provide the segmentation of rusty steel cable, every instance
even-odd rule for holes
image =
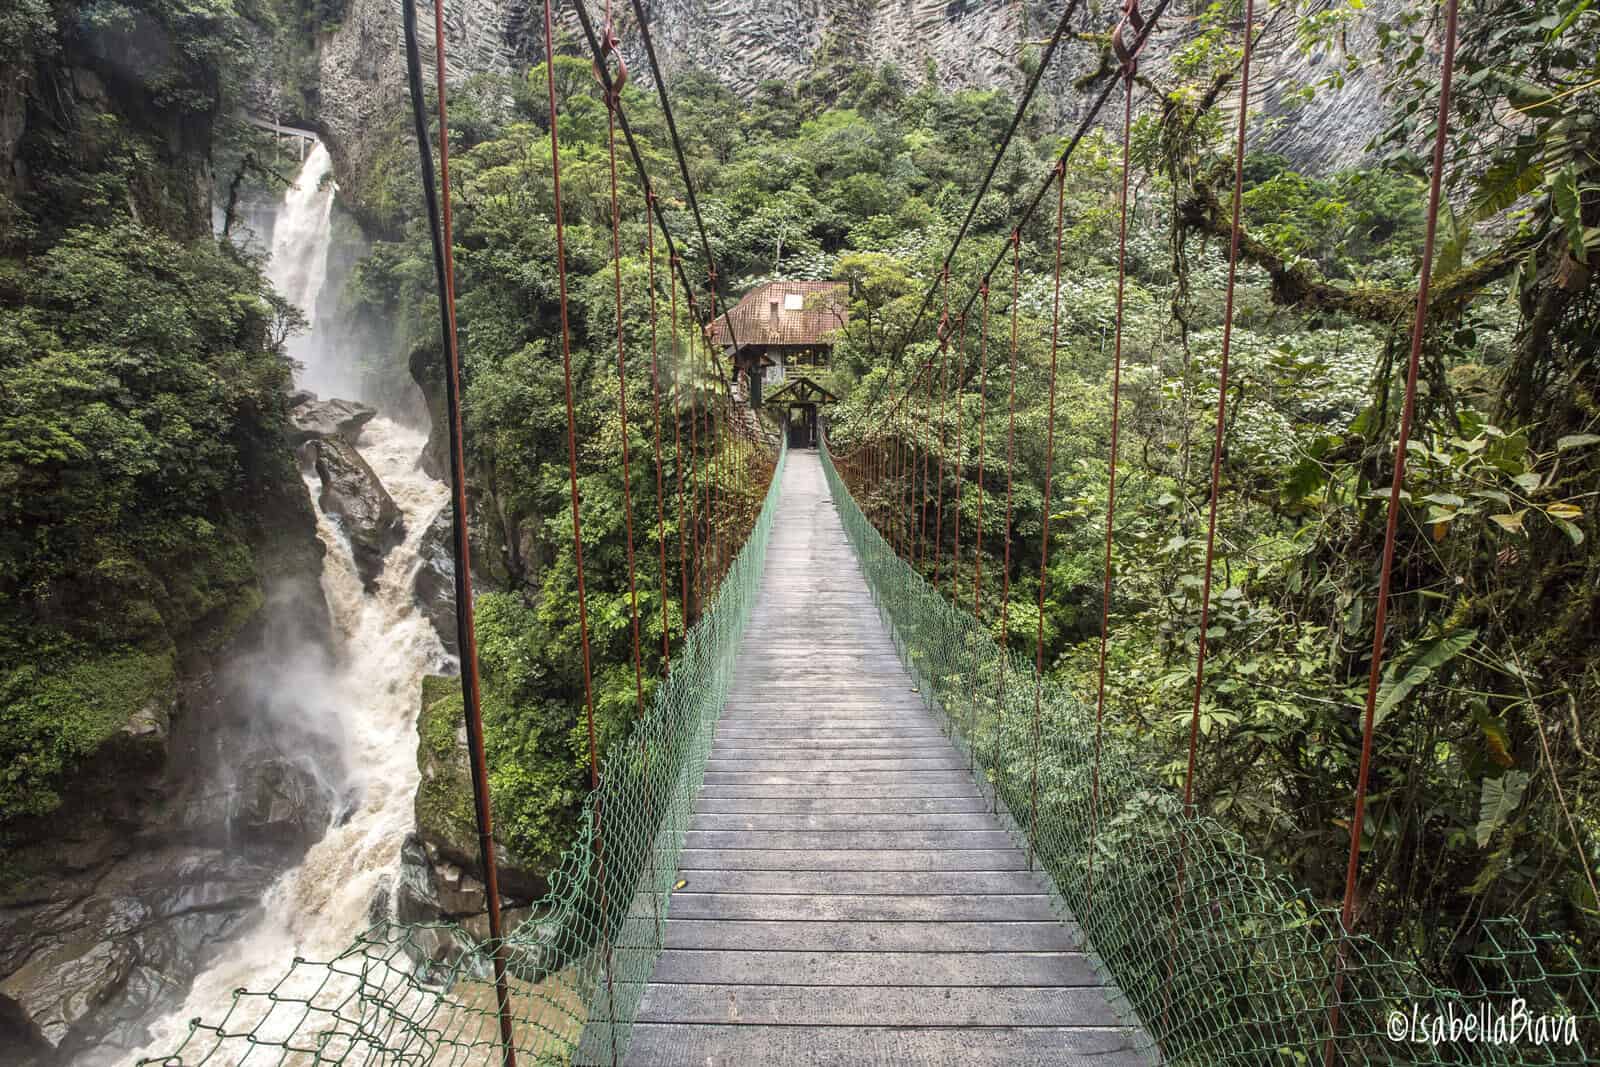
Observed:
[[[710,286],[711,313],[726,322],[730,342],[736,352],[738,345],[731,319],[722,312],[715,282],[717,275],[715,261],[671,105],[649,27],[649,20],[641,0],[631,0],[636,22],[651,70],[652,76],[684,186],[686,195],[701,243],[701,251],[705,258]],[[578,0],[577,6],[582,9],[582,0]],[[720,377],[721,368],[718,362],[717,369]]]
[[[980,331],[980,361],[979,408],[977,416],[977,499],[973,583],[972,615],[982,624],[981,600],[985,474],[985,426],[988,377],[987,342],[989,327],[989,290],[986,284],[982,292]],[[975,652],[969,733],[969,772],[975,770],[977,741],[976,728],[979,681],[979,670]]]
[[[690,445],[689,488],[691,504],[691,520],[693,544],[691,559],[693,578],[693,586],[697,618],[703,601],[703,581],[701,529],[703,513],[701,509],[699,427],[699,385],[695,349],[695,333],[691,328],[687,338],[687,368],[690,390],[689,406],[690,426]]]
[[[691,619],[684,483],[684,460],[682,434],[682,396],[684,376],[680,348],[677,294],[677,280],[670,271],[668,277],[670,300],[672,358],[673,374],[673,410],[674,459],[677,505],[677,533],[681,594],[681,620],[686,637]]]
[[[491,804],[482,720],[480,679],[474,613],[461,403],[462,381],[456,317],[448,167],[448,114],[445,88],[446,56],[442,17],[436,14],[435,32],[441,187],[436,193],[424,99],[415,1],[406,0],[402,8],[409,92],[439,300],[441,339],[446,359],[445,377],[450,468],[455,613],[460,651],[460,676],[480,862],[483,866],[486,910],[493,950],[492,964],[503,1067],[515,1067],[516,1061]]]
[[[1119,24],[1113,36],[1113,48],[1121,63],[1121,80],[1125,86],[1122,128],[1121,187],[1119,197],[1118,279],[1115,309],[1114,344],[1106,516],[1104,530],[1104,552],[1101,620],[1098,655],[1095,736],[1090,809],[1090,846],[1088,856],[1086,901],[1093,902],[1094,856],[1099,820],[1100,764],[1103,736],[1106,664],[1109,641],[1109,622],[1113,574],[1114,528],[1120,430],[1120,386],[1125,330],[1126,259],[1130,188],[1130,153],[1134,79],[1136,75],[1138,48],[1128,46],[1123,36],[1124,26],[1131,25],[1136,33],[1144,27],[1136,0],[1126,0],[1125,22]]]
[[[1184,793],[1185,808],[1192,813],[1194,780],[1208,640],[1222,456],[1226,427],[1231,348],[1234,320],[1236,283],[1241,236],[1242,191],[1253,41],[1254,0],[1246,0],[1239,108],[1235,143],[1229,263],[1225,292],[1224,318],[1219,360],[1218,389],[1210,472],[1206,547],[1201,589],[1200,616]],[[1104,654],[1102,650],[1102,687],[1103,691]]]
[[[570,497],[589,766],[591,792],[597,793],[600,782],[592,678],[592,665],[584,571],[580,495],[578,483],[576,417],[572,376],[571,341],[565,249],[565,225],[560,186],[560,158],[558,120],[553,63],[547,63],[547,88],[558,284],[560,335],[567,428]],[[606,899],[603,836],[603,812],[597,802],[595,809],[595,853],[603,916],[609,912]],[[608,1010],[614,1010],[615,1001],[609,931],[602,920],[602,937]],[[546,56],[554,56],[552,0],[544,0],[544,24]],[[615,1028],[611,1026],[612,1058],[616,1062]]]
[[[930,492],[930,486],[933,470],[933,459],[934,387],[935,375],[930,372],[926,377],[923,414],[921,429],[924,442],[919,510],[921,520],[920,533],[922,540],[921,558],[924,564],[928,561],[931,550],[927,523],[928,511],[926,505]]]
[[[656,481],[659,590],[662,634],[663,674],[671,672],[669,605],[665,515],[664,468],[661,413],[662,409],[658,325],[658,300],[656,270],[655,223],[648,209],[646,213],[649,310],[651,345],[651,365]]]
[[[616,151],[617,105],[627,78],[627,69],[618,50],[608,0],[603,27],[603,55],[615,55],[619,65],[619,74],[607,83],[605,100],[608,116],[608,142],[610,218],[618,396],[618,419],[621,447],[626,559],[630,605],[632,655],[635,678],[637,716],[645,714],[634,527],[631,494],[631,462],[627,400],[628,383],[621,272],[621,220]],[[597,62],[597,81],[606,69]]]
[[[705,501],[706,533],[701,542],[701,601],[717,590],[714,575],[717,564],[717,512],[712,491],[712,468],[717,457],[717,417],[708,402],[701,402],[701,413],[706,421],[701,439],[706,443],[706,453],[701,458],[701,494]],[[691,350],[690,360],[695,360],[699,378],[706,379],[706,337],[703,332],[698,338],[699,344]],[[700,390],[696,390],[696,397],[702,395]]]
[[[953,545],[951,567],[952,601],[959,601],[958,589],[961,548],[961,503],[964,474],[964,414],[959,387],[954,402],[955,428],[954,435],[956,463],[955,479],[952,493],[953,523]],[[965,355],[966,319],[962,318],[959,325],[956,353],[958,364],[964,367]]]
[[[1049,557],[1049,540],[1059,339],[1061,274],[1065,197],[1065,163],[1058,165],[1058,211],[1056,231],[1053,305],[1047,415],[1047,445],[1044,468],[1041,551],[1041,559],[1038,577],[1034,693],[1034,710],[1032,724],[1032,764],[1030,776],[1029,866],[1033,861],[1033,837],[1037,825],[1038,753],[1042,729],[1043,645],[1045,606]]]
[[[950,358],[948,334],[940,345],[941,380],[937,420],[939,428],[939,437],[935,481],[935,495],[936,501],[934,535],[933,583],[936,591],[943,592],[942,558],[945,457],[948,439],[946,414],[948,405],[949,368]]]
[[[1375,730],[1375,712],[1385,652],[1388,606],[1391,590],[1407,452],[1414,415],[1441,201],[1458,24],[1458,0],[1445,0],[1445,25],[1436,126],[1432,155],[1424,240],[1415,308],[1411,329],[1405,393],[1398,428],[1393,472],[1389,494],[1374,621],[1374,634],[1363,718],[1361,753],[1350,830],[1350,842],[1341,912],[1341,931],[1330,1007],[1329,1034],[1324,1059],[1331,1066],[1338,1029],[1348,938],[1355,924],[1361,838],[1363,833]]]
[[[1031,220],[1055,180],[1056,170],[1068,163],[1083,140],[1096,125],[1101,111],[1121,81],[1121,77],[1110,79],[1096,97],[1064,147],[1055,165],[1028,202],[1014,226],[1014,232],[1020,234]],[[1149,16],[1138,26],[1133,40],[1125,44],[1135,55],[1142,49],[1172,0],[1159,0]],[[994,273],[1004,261],[1007,252],[1003,247],[978,279],[980,285],[992,282]],[[880,423],[904,403],[910,392],[909,388],[886,406],[885,413],[876,419]],[[961,315],[969,313],[977,298],[977,289],[975,288],[959,311]],[[903,345],[897,350],[896,359],[905,350]]]
[[[1017,361],[1019,342],[1020,268],[1020,231],[1013,231],[1010,243],[1013,251],[1013,280],[1010,318],[1006,466],[1006,483],[1000,619],[1000,646],[1005,649],[1009,644],[1009,593],[1011,585],[1011,555],[1014,509],[1013,483],[1015,460],[1015,428]],[[998,659],[997,696],[997,715],[1003,716],[1006,705],[1005,672],[1008,656],[1002,655]],[[991,773],[998,773],[998,756],[1003,725],[997,722],[996,738],[991,750]],[[991,795],[991,810],[998,810],[999,794],[997,787]]]
[[[616,113],[621,91],[627,80],[627,66],[618,48],[608,0],[606,2],[604,28],[604,54],[615,55],[619,72],[610,81],[605,98],[608,115],[608,148],[610,211],[617,355],[618,415],[621,449],[627,566],[633,663],[635,679],[637,719],[642,722],[646,713],[644,698],[639,605],[637,583],[635,534],[633,518],[629,420],[627,406],[627,374],[621,274],[621,217],[616,156]],[[645,735],[640,733],[640,759],[648,796],[655,796],[649,787],[651,757]],[[652,892],[651,897],[657,941],[661,935],[660,899]],[[595,68],[598,81],[606,69],[601,61]],[[654,882],[654,852],[652,848],[649,864]],[[656,814],[652,808],[650,818],[653,823]]]

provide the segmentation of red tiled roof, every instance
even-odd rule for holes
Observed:
[[[746,294],[737,305],[710,325],[714,340],[720,345],[731,345],[735,338],[741,347],[756,345],[809,345],[827,341],[827,335],[841,327],[849,319],[846,286],[841,281],[771,281]],[[801,309],[790,308],[785,298],[793,294],[802,297]],[[775,302],[777,306],[775,322],[772,307]]]

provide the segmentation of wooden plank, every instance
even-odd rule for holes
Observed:
[[[773,783],[743,782],[707,783],[700,794],[702,798],[732,797],[859,798],[937,798],[981,796],[975,784],[968,778],[937,781],[896,779],[834,783],[804,783],[782,782]]]
[[[1000,830],[962,830],[883,832],[827,831],[721,831],[691,830],[686,833],[685,847],[698,848],[780,850],[809,849],[827,850],[842,849],[869,851],[917,850],[991,850],[1012,847],[1010,835]]]
[[[771,758],[783,756],[792,758],[804,753],[809,758],[848,759],[918,758],[947,755],[951,750],[950,742],[938,734],[898,739],[887,737],[867,740],[857,737],[820,737],[804,734],[786,738],[734,737],[725,734],[719,737],[710,751],[710,759]]]
[[[796,815],[851,814],[857,813],[883,815],[903,814],[924,815],[931,814],[988,813],[989,803],[981,796],[962,797],[901,797],[879,798],[823,797],[702,797],[694,810],[703,815],[736,815],[775,814]]]
[[[948,748],[949,755],[936,757],[854,758],[809,756],[805,758],[710,757],[707,764],[707,773],[782,773],[801,764],[811,773],[882,771],[901,773],[909,771],[966,771],[967,762]]]
[[[874,922],[866,921],[800,922],[674,919],[664,925],[665,948],[750,951],[788,950],[850,952],[919,951],[998,952],[1079,951],[1082,947],[1077,928],[1058,922]]]
[[[961,850],[957,852],[906,849],[889,851],[832,849],[783,850],[761,849],[707,849],[691,847],[684,850],[680,863],[683,868],[739,870],[888,871],[982,870],[1026,870],[1026,858],[1014,848]]]
[[[788,722],[762,724],[724,720],[718,732],[716,743],[737,743],[747,741],[760,744],[779,743],[788,740],[808,740],[818,742],[858,742],[866,744],[892,743],[900,741],[913,744],[943,740],[945,735],[937,727],[918,725],[891,729],[871,724],[834,726]]]
[[[992,1027],[882,1030],[871,1027],[753,1027],[749,1025],[665,1025],[645,1023],[634,1026],[634,1039],[625,1063],[631,1067],[747,1067],[751,1064],[782,1064],[786,1067],[838,1067],[841,1063],[865,1067],[983,1067],[1024,1064],[1040,1067],[1092,1064],[1096,1067],[1143,1067],[1153,1061],[1134,1049],[1133,1035],[1125,1030],[1100,1027],[1015,1027],[1001,1031]]]
[[[967,921],[1048,922],[1055,918],[1048,898],[1042,895],[930,895],[896,894],[856,895],[714,893],[685,891],[673,894],[669,916],[674,919],[714,919],[760,921],[894,921],[953,922]]]
[[[786,774],[772,774],[737,772],[706,772],[706,786],[737,787],[762,787],[833,786],[832,795],[842,795],[842,789],[908,789],[915,784],[932,791],[920,794],[902,792],[888,795],[958,795],[964,792],[975,796],[976,788],[966,771],[875,771],[852,774],[848,772],[798,772]]]
[[[664,953],[652,977],[655,982],[677,984],[742,984],[843,986],[878,985],[955,987],[1000,985],[1057,987],[1101,985],[1101,980],[1086,956],[1075,952],[837,952],[674,950]]]
[[[861,986],[691,985],[653,984],[647,987],[637,1015],[641,1022],[720,1023],[754,1025],[993,1026],[998,1019],[1011,1026],[1116,1026],[1120,1021],[1099,989],[1079,987],[944,987],[933,989],[897,986]]]
[[[685,891],[702,893],[873,894],[969,895],[978,894],[1036,894],[1044,891],[1045,886],[1040,874],[1024,870],[992,871],[931,870],[927,871],[789,871],[680,869],[679,878],[687,883]]]
[[[1057,920],[1045,880],[1014,845],[905,667],[861,576],[813,455],[791,454],[763,580],[689,825],[663,932],[666,947],[645,990],[628,1063],[769,1064],[1074,1063],[1085,1057],[1116,1065],[1142,1062],[1086,955],[1076,923]],[[650,953],[656,918],[641,898],[618,933],[620,943]],[[604,1059],[597,1031],[578,1062]]]
[[[1135,1050],[1132,1033],[1118,1028],[1053,1027],[911,1028],[886,1029],[860,1026],[832,1026],[666,1025],[648,1023],[635,1025],[626,1063],[630,1067],[747,1067],[758,1064],[781,1064],[785,1067],[905,1067],[983,1067],[1025,1064],[1035,1067],[1093,1064],[1097,1067],[1142,1067],[1152,1061]]]
[[[992,830],[998,828],[994,818],[985,812],[919,814],[870,812],[818,814],[804,813],[725,814],[701,813],[694,816],[689,828],[693,830],[816,831]]]

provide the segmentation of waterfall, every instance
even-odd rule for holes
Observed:
[[[448,488],[417,469],[426,434],[379,415],[364,427],[357,447],[405,517],[405,540],[387,554],[376,591],[366,592],[338,520],[318,511],[318,534],[327,549],[321,579],[337,642],[324,678],[307,679],[303,663],[262,664],[265,686],[300,686],[318,697],[288,703],[319,721],[294,734],[323,739],[338,752],[304,753],[305,757],[338,767],[342,811],[298,866],[283,873],[264,894],[257,919],[198,974],[183,1004],[153,1025],[144,1055],[168,1055],[184,1040],[190,1019],[227,1020],[230,1031],[252,1023],[263,1038],[284,1024],[282,1017],[241,1019],[257,1006],[266,1017],[270,1005],[233,1004],[234,989],[270,987],[296,958],[331,960],[370,924],[375,905],[386,910],[404,840],[414,827],[414,795],[418,783],[416,722],[423,675],[449,669],[450,659],[416,600],[412,583],[421,561],[419,546],[448,500]],[[306,160],[296,184],[285,197],[274,232],[271,278],[313,320],[326,271],[333,190],[321,178],[328,173],[328,155],[319,144]],[[296,379],[302,388],[340,380],[339,353],[320,349],[314,332],[300,341],[298,351],[308,354]],[[186,1062],[202,1056],[208,1042],[184,1050]],[[314,503],[321,487],[313,473],[306,484]]]
[[[331,353],[316,329],[319,311],[318,302],[326,281],[332,227],[331,222],[335,189],[331,177],[332,158],[319,140],[305,160],[294,184],[287,190],[273,227],[268,276],[276,291],[304,314],[308,328],[290,337],[286,352],[297,365],[296,385],[324,395],[341,390],[349,398],[352,375],[338,366],[337,353]]]

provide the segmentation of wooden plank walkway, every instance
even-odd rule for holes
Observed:
[[[1077,929],[1054,916],[1043,882],[989,811],[962,759],[924,707],[877,613],[830,498],[817,454],[793,450],[788,461],[761,589],[695,809],[665,930],[665,949],[646,988],[626,1061],[629,1065],[896,1064],[1144,1064],[1080,947]]]

